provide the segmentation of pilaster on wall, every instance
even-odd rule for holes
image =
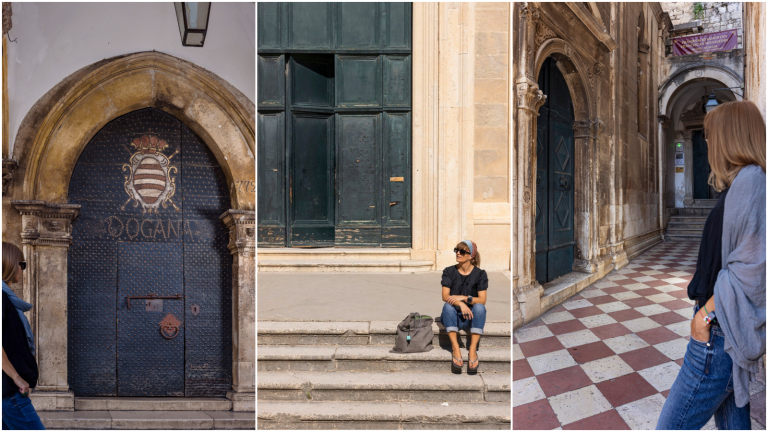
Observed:
[[[10,202],[22,216],[22,248],[27,265],[23,280],[22,298],[34,305],[29,316],[30,324],[35,337],[36,355],[39,371],[38,385],[31,396],[37,410],[74,410],[74,394],[69,390],[67,374],[67,289],[67,252],[72,243],[71,231],[73,222],[80,214],[80,205],[72,204],[52,204],[41,201],[15,200]]]
[[[232,391],[227,392],[227,398],[233,400],[233,411],[255,411],[255,368],[256,362],[254,341],[256,337],[255,326],[255,276],[256,236],[255,211],[245,210],[229,210],[219,217],[229,230],[230,240],[228,246],[233,256],[233,290],[232,294],[233,314],[233,380]]]

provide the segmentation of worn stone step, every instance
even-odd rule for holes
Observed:
[[[701,241],[701,235],[695,236],[697,235],[675,235],[667,234],[667,240],[670,241]]]
[[[421,273],[431,271],[434,264],[432,261],[424,260],[406,260],[392,261],[388,260],[374,261],[328,260],[304,260],[258,261],[258,272],[343,272],[366,273]]]
[[[270,262],[291,261],[296,260],[301,261],[313,260],[322,261],[337,260],[352,261],[407,261],[411,259],[411,250],[408,248],[342,248],[328,247],[326,248],[258,248],[258,256],[259,262]]]
[[[273,345],[378,345],[394,346],[397,325],[400,321],[342,322],[289,322],[259,321],[257,331],[258,346]],[[484,334],[480,342],[480,347],[511,347],[511,323],[488,322],[484,329]],[[447,334],[441,331],[438,324],[434,322],[433,327],[434,338],[432,343],[436,346],[450,347],[450,341]],[[459,331],[460,346],[468,346],[468,335],[463,331]]]
[[[451,351],[435,347],[430,352],[404,354],[390,353],[391,346],[363,346],[261,346],[258,350],[258,371],[267,371],[289,370],[294,371],[340,371],[385,372],[418,371],[425,372],[450,372]],[[479,372],[498,372],[509,373],[511,369],[511,357],[509,348],[483,347],[477,350],[480,358]],[[466,363],[468,360],[468,352],[462,348],[462,357]]]
[[[449,403],[445,406],[438,402],[265,402],[259,402],[257,409],[257,428],[262,429],[434,429],[454,430],[463,429],[492,430],[511,429],[511,411],[509,403]]]
[[[507,373],[488,373],[475,375],[438,373],[406,372],[392,373],[386,372],[311,372],[264,371],[257,374],[259,400],[327,401],[428,401],[451,402],[511,402],[510,392],[511,376]]]
[[[704,222],[700,223],[684,222],[671,221],[668,225],[668,230],[669,228],[676,229],[690,229],[702,231],[704,228],[705,224]]]
[[[189,398],[167,397],[75,397],[75,410],[80,411],[228,411],[232,410],[232,401],[225,398]]]
[[[209,411],[79,411],[46,411],[38,413],[46,429],[154,429],[179,430],[204,429],[255,429],[255,412]]]

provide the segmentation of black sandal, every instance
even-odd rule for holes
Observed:
[[[470,375],[476,375],[479,367],[479,355],[478,357],[476,352],[476,360],[473,361],[468,358],[467,374]],[[470,367],[471,363],[476,363],[476,367],[474,368]]]
[[[462,366],[456,364],[456,360],[461,361],[463,360],[460,358],[456,358],[456,357],[452,355],[453,361],[452,359],[451,371],[452,373],[457,374],[461,374],[463,365],[460,365]]]

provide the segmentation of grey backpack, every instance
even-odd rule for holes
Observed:
[[[414,353],[431,351],[433,348],[433,329],[432,331],[433,318],[427,316],[423,316],[417,312],[409,314],[397,327],[394,349],[389,352],[394,353]]]

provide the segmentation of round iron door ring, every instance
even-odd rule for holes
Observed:
[[[180,333],[180,329],[181,321],[177,318],[171,313],[170,313],[165,316],[165,318],[159,323],[161,335],[168,340],[175,338]]]

